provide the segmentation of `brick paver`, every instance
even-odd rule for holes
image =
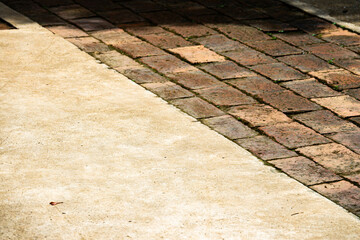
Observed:
[[[20,1],[2,0],[6,4],[44,26],[55,34],[63,37],[81,49],[169,102],[235,142],[263,160],[270,161],[277,168],[359,215],[360,211],[359,188],[360,157],[359,152],[360,102],[360,39],[359,35],[275,0],[242,1],[238,0],[220,1],[212,0],[199,1],[159,0],[124,1],[76,0],[24,0]],[[0,21],[0,29],[10,29],[9,25]]]

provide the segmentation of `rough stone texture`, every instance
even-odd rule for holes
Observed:
[[[201,45],[197,45],[199,46],[191,46],[176,48],[170,49],[168,50],[172,52],[179,55],[187,60],[192,63],[201,63],[216,62],[220,62],[225,61],[225,58],[210,50]]]
[[[312,78],[311,79],[301,80],[292,81],[283,83],[281,85],[290,89],[302,96],[308,98],[328,97],[341,95],[342,94],[338,92],[323,84]]]
[[[229,51],[221,54],[241,64],[242,65],[248,66],[262,64],[270,63],[274,63],[277,61],[276,60],[258,51],[252,49],[248,47],[238,47],[238,49],[233,51]]]
[[[316,77],[324,81],[331,86],[335,88],[340,90],[352,88],[360,87],[360,76],[355,75],[351,73],[348,71],[341,69],[337,70],[333,70],[328,72],[310,72],[311,75]]]
[[[312,130],[296,122],[291,123],[282,123],[274,125],[268,126],[260,127],[260,131],[261,130],[271,137],[275,138],[275,140],[289,148],[295,148],[317,144],[327,143],[331,141]]]
[[[353,131],[336,133],[336,134],[330,136],[330,138],[344,145],[355,152],[359,154],[360,154],[360,128],[358,128]]]
[[[312,35],[301,32],[289,32],[285,33],[280,33],[272,35],[296,46],[300,46],[323,42],[322,40],[313,36]]]
[[[316,111],[298,114],[291,116],[295,119],[307,126],[322,134],[331,133],[353,131],[359,129],[355,125],[334,115],[331,111],[325,110]]]
[[[188,98],[175,100],[171,101],[171,103],[190,115],[196,118],[214,117],[217,116],[224,115],[224,113],[220,110],[214,106],[199,98],[195,97],[191,98]]]
[[[108,46],[106,44],[102,43],[96,39],[91,37],[84,37],[80,38],[69,38],[68,41],[72,43],[78,47],[82,50],[86,52],[105,52],[110,50]]]
[[[312,53],[326,60],[337,59],[357,58],[359,55],[351,51],[334,44],[330,43],[321,43],[319,44],[315,44],[301,47],[303,48],[303,49]]]
[[[247,43],[251,46],[255,48],[272,56],[280,56],[294,54],[299,54],[303,52],[303,50],[294,47],[290,45],[279,40],[269,40],[265,41],[253,42]]]
[[[248,105],[232,107],[228,112],[232,115],[242,120],[247,122],[252,126],[258,127],[259,126],[264,126],[271,125],[284,122],[291,122],[291,119],[281,112],[267,105],[261,104],[258,104],[254,105]]]
[[[275,81],[287,81],[292,80],[301,79],[305,78],[305,75],[294,69],[289,67],[286,65],[282,63],[272,63],[270,64],[266,64],[254,66],[251,68],[254,70],[265,76],[270,78]]]
[[[259,96],[260,96],[265,93],[269,93],[280,92],[284,91],[285,89],[271,81],[263,77],[258,75],[258,76],[248,77],[229,80],[225,81],[239,89],[244,91],[252,95]]]
[[[183,72],[194,70],[196,70],[196,68],[185,62],[171,55],[162,55],[158,56],[144,57],[139,60],[160,72],[165,74]]]
[[[241,92],[238,90],[230,86],[225,85],[225,86],[206,88],[205,88],[198,90],[194,90],[202,97],[216,105],[225,106],[239,105],[248,104],[252,104],[257,103],[257,101]]]
[[[212,87],[221,86],[225,86],[225,84],[219,81],[214,77],[201,71],[197,69],[195,70],[175,73],[173,74],[168,74],[168,78],[169,77],[173,79],[180,84],[190,89],[198,89]]]
[[[298,55],[284,56],[277,59],[293,67],[298,69],[303,72],[318,71],[323,71],[332,69],[336,68],[336,67],[319,58],[314,56],[315,55],[308,54],[304,54],[302,55]]]
[[[162,98],[166,100],[189,97],[193,96],[194,94],[175,84],[171,82],[165,82],[163,83],[146,83],[141,86],[143,86],[147,89],[156,94]]]
[[[234,63],[229,61],[225,61],[225,62],[214,63],[210,63],[205,65],[200,66],[200,68],[212,74],[221,79],[226,79],[237,78],[244,77],[253,76],[256,74],[244,68],[239,66]]]
[[[46,28],[49,30],[55,34],[56,34],[62,37],[66,38],[81,37],[85,37],[89,35],[87,34],[81,30],[72,25],[68,24],[68,25],[57,26],[53,26]]]
[[[297,149],[300,153],[312,159],[321,165],[339,174],[346,175],[360,172],[360,155],[353,152],[344,146],[339,144],[333,143],[328,144],[306,147]]]
[[[264,160],[269,160],[282,158],[293,157],[298,155],[293,151],[288,150],[288,149],[276,142],[265,136],[255,136],[257,137],[235,140],[238,144],[254,154]]]
[[[206,47],[216,52],[224,52],[238,49],[239,47],[243,46],[242,44],[236,41],[232,40],[231,40],[223,35],[216,34],[214,35],[213,35],[202,37],[191,39],[195,42],[205,46]]]
[[[324,98],[317,98],[311,99],[320,105],[331,110],[339,115],[343,117],[349,117],[356,116],[360,115],[360,101],[357,100],[349,96],[344,95],[346,96],[340,96]]]
[[[311,185],[331,181],[342,180],[342,178],[338,176],[331,171],[323,167],[304,157],[292,157],[294,158],[289,158],[271,161],[270,163],[274,164],[275,166],[283,171],[292,177],[303,183],[307,185]]]
[[[235,139],[252,137],[258,135],[258,133],[243,124],[232,117],[228,115],[224,115],[226,116],[215,117],[206,119],[203,120],[203,124],[204,123],[216,131],[225,136],[229,138],[234,140]]]

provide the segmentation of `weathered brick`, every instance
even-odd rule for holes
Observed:
[[[110,10],[101,12],[100,15],[112,23],[117,25],[127,23],[144,21],[144,19],[140,16],[126,9],[112,9]]]
[[[295,122],[290,123],[280,123],[275,125],[260,127],[260,129],[268,135],[272,137],[277,141],[282,144],[290,148],[295,148],[312,145],[316,144],[327,143],[331,141],[312,130],[300,124]]]
[[[298,55],[284,56],[277,59],[293,67],[298,69],[303,72],[318,71],[322,71],[334,69],[338,68],[334,66],[321,59],[310,54],[306,54],[302,55]]]
[[[257,51],[245,46],[241,46],[236,50],[223,53],[222,54],[227,57],[243,65],[248,66],[260,64],[273,63],[277,62],[276,60],[258,51]]]
[[[282,63],[273,63],[269,64],[265,64],[254,66],[251,68],[259,73],[266,76],[270,78],[275,81],[287,81],[291,80],[302,79],[306,77],[305,75],[294,69]]]
[[[118,28],[113,28],[115,29],[108,29],[92,32],[91,33],[92,36],[100,40],[109,45],[111,45],[119,43],[130,43],[141,42],[141,40],[137,38],[130,35],[123,30]]]
[[[184,37],[196,37],[209,35],[214,34],[218,33],[217,32],[203,25],[198,24],[194,23],[183,23],[181,24],[165,24],[167,25],[162,24],[162,26],[164,26],[169,29],[175,32]]]
[[[301,19],[291,22],[291,24],[307,32],[314,34],[320,34],[327,33],[329,32],[338,30],[338,28],[334,25],[330,23],[319,18],[314,17],[314,18]]]
[[[342,45],[348,46],[355,45],[359,45],[360,43],[360,36],[357,34],[346,30],[340,29],[336,29],[338,30],[334,31],[321,35],[321,38],[327,41]]]
[[[116,27],[102,18],[94,17],[93,17],[91,18],[74,19],[70,20],[70,21],[81,28],[86,31],[95,31],[107,29],[112,29]]]
[[[227,85],[224,86],[216,87],[205,88],[201,89],[195,91],[202,96],[202,97],[216,105],[225,106],[241,105],[246,104],[252,104],[257,102],[252,98],[248,96],[236,89]]]
[[[256,74],[245,68],[241,67],[230,61],[227,61],[223,62],[211,63],[200,66],[200,68],[212,74],[221,79],[228,79],[244,77],[252,76],[256,75]]]
[[[168,74],[168,77],[172,78],[173,80],[186,87],[192,89],[199,89],[204,88],[221,86],[225,86],[225,84],[221,82],[212,76],[201,71],[197,69],[196,70],[181,72],[176,73],[172,74]]]
[[[134,26],[129,26],[125,27],[126,31],[137,36],[141,36],[142,37],[147,35],[158,34],[162,34],[169,33],[169,32],[162,28],[158,26],[148,25],[139,25],[141,26],[136,25]]]
[[[170,32],[166,32],[164,33],[159,33],[155,34],[143,35],[142,36],[144,39],[152,44],[161,48],[165,48],[165,49],[181,47],[190,46],[195,45],[188,41],[187,41],[183,38]]]
[[[133,1],[125,1],[121,3],[123,5],[127,7],[136,12],[150,12],[164,10],[164,7],[151,1],[137,0]]]
[[[168,80],[160,75],[154,72],[147,68],[143,67],[142,68],[138,67],[139,68],[131,69],[124,69],[122,72],[123,74],[135,82],[140,84],[145,83],[163,82],[167,82]]]
[[[281,158],[292,157],[293,157],[298,155],[293,151],[288,150],[288,149],[283,146],[264,136],[255,136],[257,137],[236,140],[237,143],[241,146],[254,154],[264,160],[269,160]]]
[[[128,69],[138,69],[143,68],[140,64],[135,61],[127,56],[119,53],[119,52],[113,50],[108,52],[100,53],[95,53],[95,57],[111,67],[116,69],[121,72],[122,72]]]
[[[272,4],[272,6],[266,8],[261,10],[264,10],[266,14],[276,19],[286,22],[291,22],[298,19],[303,19],[308,17],[309,15],[306,13],[302,11],[300,11],[296,8],[291,8],[283,5],[279,6]]]
[[[358,116],[360,115],[360,101],[357,100],[349,96],[344,95],[346,96],[340,96],[324,98],[317,98],[311,99],[322,106],[331,110],[339,115],[343,117],[347,117]]]
[[[353,117],[348,119],[352,120],[351,121],[360,126],[360,117]]]
[[[244,45],[236,41],[232,40],[228,38],[223,35],[218,34],[214,34],[216,35],[213,35],[202,37],[192,39],[192,41],[203,45],[210,49],[215,51],[218,52],[223,52],[228,51],[235,50]]]
[[[284,33],[274,34],[273,36],[289,43],[296,46],[300,46],[324,42],[324,41],[309,34],[301,32],[288,32]]]
[[[349,210],[354,212],[360,210],[360,188],[354,185],[347,181],[344,180],[342,181],[331,183],[326,183],[318,185],[312,186],[311,188],[328,198],[344,207]]]
[[[251,46],[255,48],[260,51],[264,52],[272,56],[279,56],[295,54],[299,54],[303,52],[303,50],[294,47],[282,41],[278,40],[269,40],[265,41],[256,41],[248,43]]]
[[[293,115],[293,118],[299,121],[305,125],[315,130],[320,133],[324,134],[329,133],[333,133],[347,131],[352,131],[358,129],[355,125],[349,122],[338,117],[331,112],[327,110],[318,110],[320,111],[316,111],[304,113]]]
[[[226,16],[219,14],[215,13],[217,14],[202,15],[194,16],[196,15],[190,16],[193,21],[199,22],[206,26],[207,26],[211,28],[215,28],[224,27],[224,24],[228,24],[227,25],[234,23],[234,20]]]
[[[121,7],[115,3],[111,0],[101,0],[101,2],[100,2],[96,0],[76,0],[76,2],[92,11],[96,12],[107,11],[112,9],[116,9]],[[46,0],[49,1],[53,1],[51,0]],[[62,0],[58,0],[56,1],[60,1]]]
[[[78,37],[85,37],[89,35],[87,34],[81,30],[72,25],[65,25],[61,26],[54,26],[48,27],[46,28],[55,34],[65,38]]]
[[[357,89],[349,89],[344,91],[344,93],[345,93],[357,99],[358,100],[360,100],[360,88],[355,88]]]
[[[82,18],[91,17],[95,16],[95,14],[86,9],[81,6],[77,4],[71,4],[73,5],[68,5],[56,7],[49,8],[51,9],[48,9],[62,18],[69,20],[69,19]]]
[[[360,155],[357,154],[351,151],[342,145],[334,143],[329,143],[331,144],[326,144],[314,146],[305,147],[297,149],[300,153],[312,159],[321,165],[339,174],[351,174],[356,173],[360,171]]]
[[[278,168],[285,172],[290,176],[307,185],[311,185],[331,181],[342,180],[342,178],[338,176],[331,171],[323,167],[304,157],[292,157],[294,158],[289,158],[271,161],[270,163],[274,164]]]
[[[344,68],[356,74],[360,75],[360,59],[341,59],[343,60],[339,60],[335,61],[335,63],[343,68]]]
[[[62,25],[66,25],[66,22],[60,18],[55,15],[48,12],[47,13],[41,14],[40,13],[38,14],[30,15],[29,17],[34,21],[43,26],[51,26]]]
[[[239,89],[244,91],[252,95],[259,96],[260,96],[265,93],[270,93],[277,92],[286,90],[285,89],[271,81],[261,76],[251,76],[253,77],[248,77],[229,80],[225,81],[228,83],[234,86]]]
[[[291,81],[282,83],[281,85],[286,87],[292,90],[302,96],[308,98],[325,97],[342,95],[338,92],[333,90],[327,86],[323,84],[312,78],[311,79],[301,80]]]
[[[353,131],[345,132],[340,132],[330,136],[329,137],[337,142],[342,144],[357,153],[360,154],[360,128],[358,128]]]
[[[165,55],[166,53],[162,50],[144,41],[140,41],[142,42],[128,43],[120,43],[120,42],[113,44],[114,47],[121,50],[122,51],[134,58],[150,56]]]
[[[250,105],[238,106],[230,108],[228,112],[232,115],[242,120],[247,122],[252,126],[258,127],[259,126],[264,126],[271,125],[284,122],[291,122],[292,120],[286,116],[286,115],[279,111],[267,105],[261,104],[256,104],[254,105]]]
[[[257,132],[256,132],[250,128],[228,115],[224,115],[226,116],[215,117],[206,119],[203,120],[203,124],[204,123],[216,131],[225,136],[231,139],[235,139],[252,137],[257,135]]]
[[[233,7],[235,6],[221,7],[217,9],[222,12],[222,13],[232,17],[235,19],[239,20],[250,19],[255,19],[266,18],[267,16],[262,12],[255,8],[251,7],[251,5],[249,5],[245,7],[243,6]]]
[[[233,38],[242,42],[251,43],[249,42],[258,41],[263,41],[268,39],[272,39],[269,36],[265,34],[253,27],[251,27],[244,25],[239,25],[238,23],[230,24],[223,23],[221,24],[215,25],[218,29],[232,38]]]
[[[106,44],[102,43],[96,39],[91,37],[84,37],[80,38],[68,38],[67,40],[72,43],[78,47],[82,50],[86,52],[105,52],[110,50],[108,46]]]
[[[345,48],[343,48],[339,46],[332,43],[319,43],[321,44],[316,44],[304,46],[302,46],[303,49],[312,53],[326,60],[339,59],[355,58],[359,57],[359,55]]]
[[[176,24],[184,23],[188,21],[179,15],[171,11],[155,11],[157,12],[142,13],[141,15],[153,22],[159,25],[165,25],[169,23]]]
[[[161,83],[146,83],[141,86],[143,86],[147,89],[164,99],[167,100],[175,99],[179,98],[190,97],[194,95],[194,94],[190,92],[176,84],[171,82],[163,82]]]
[[[356,173],[358,174],[347,175],[345,176],[346,178],[351,180],[351,181],[355,182],[360,185],[360,173]]]
[[[172,52],[179,55],[187,60],[192,63],[200,63],[217,62],[221,62],[225,61],[225,58],[210,50],[201,45],[196,45],[198,46],[191,46],[176,48],[170,49],[168,50]]]
[[[282,31],[293,31],[298,29],[286,23],[273,19],[258,19],[256,20],[249,20],[244,22],[248,24],[251,26],[255,27],[260,30],[265,31],[270,31],[272,32],[277,31],[275,32]]]
[[[201,99],[196,97],[191,98],[177,99],[170,102],[185,112],[192,116],[196,118],[202,118],[220,116],[225,114],[220,110],[214,106]]]
[[[321,80],[325,81],[328,85],[335,87],[334,88],[342,90],[345,89],[360,87],[360,76],[355,75],[348,71],[346,70],[341,69],[337,70],[334,70],[326,72],[310,72],[309,74],[318,78]]]
[[[160,56],[156,56],[144,57],[139,60],[160,72],[164,74],[174,74],[174,73],[190,71],[194,70],[196,71],[197,69],[189,64],[171,55],[158,55]]]

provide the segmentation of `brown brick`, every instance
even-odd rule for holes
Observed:
[[[201,99],[196,97],[192,97],[192,98],[179,99],[171,101],[171,103],[185,112],[192,116],[196,118],[202,118],[220,116],[225,114],[220,110],[214,106]]]
[[[218,34],[214,34],[216,35],[213,35],[202,37],[191,39],[195,42],[201,44],[214,51],[218,52],[222,52],[234,50],[244,45],[236,41],[232,40],[228,38],[223,35]]]
[[[345,95],[346,96],[342,96],[323,98],[317,98],[311,99],[324,107],[329,109],[341,116],[344,117],[360,116],[360,101],[357,100],[349,96]]]
[[[281,57],[277,59],[293,67],[298,69],[303,72],[318,71],[322,71],[334,69],[338,68],[334,66],[321,59],[314,56],[314,55],[309,54],[306,54],[302,55],[296,55]]]
[[[127,7],[136,12],[150,12],[164,10],[164,7],[151,1],[137,0],[133,1],[125,1],[121,4]]]
[[[323,167],[304,157],[292,157],[294,158],[289,158],[271,161],[270,163],[274,164],[278,168],[285,172],[290,176],[307,185],[311,185],[331,181],[342,180],[342,178],[338,176],[331,171]]]
[[[256,103],[256,101],[252,98],[244,94],[238,90],[232,87],[225,85],[226,86],[215,87],[205,88],[195,91],[199,94],[204,98],[209,101],[216,105],[225,106],[239,105]]]
[[[241,47],[240,46],[237,50],[226,52],[221,54],[228,57],[234,61],[235,61],[243,65],[248,66],[260,64],[273,63],[277,62],[276,60],[258,51],[257,51],[245,46]]]
[[[141,86],[143,86],[147,89],[164,99],[167,100],[189,97],[193,96],[194,94],[179,86],[174,83],[170,82],[164,82],[162,83],[146,83]]]
[[[329,137],[337,142],[342,144],[357,153],[360,154],[360,128],[358,128],[353,131],[349,132],[343,132],[337,133],[333,135],[329,136]]]
[[[259,73],[266,76],[270,78],[275,81],[285,81],[298,79],[302,79],[306,77],[305,75],[294,69],[289,67],[282,63],[273,63],[269,64],[265,64],[254,66],[251,68]]]
[[[92,11],[97,12],[120,8],[120,6],[115,3],[111,0],[101,0],[101,2],[100,2],[96,0],[76,0],[76,2]],[[49,1],[53,1],[51,0],[46,0]],[[56,1],[60,1],[62,0],[58,0]]]
[[[349,122],[338,117],[331,112],[327,110],[318,110],[320,111],[316,111],[298,114],[293,116],[293,118],[299,121],[305,125],[315,130],[320,133],[324,134],[329,133],[333,133],[347,131],[352,131],[357,129],[357,127],[353,124]]]
[[[198,46],[190,46],[177,48],[169,49],[169,51],[174,52],[172,53],[178,54],[183,58],[192,63],[200,63],[217,62],[221,62],[225,61],[225,58],[210,50],[201,45],[196,45]]]
[[[252,126],[258,127],[259,126],[264,126],[271,125],[284,122],[291,122],[292,120],[286,116],[286,115],[267,105],[261,104],[256,104],[254,105],[248,105],[232,107],[228,112],[232,115],[242,120],[247,122]]]
[[[224,27],[224,25],[230,25],[233,23],[234,25],[234,20],[226,16],[216,13],[214,14],[205,15],[199,16],[201,15],[195,16],[190,16],[193,21],[199,22],[206,26],[210,27],[211,28],[215,28]]]
[[[331,144],[326,144],[301,148],[297,149],[300,153],[312,159],[321,165],[337,173],[342,174],[351,174],[356,173],[360,171],[360,155],[357,154],[351,151],[342,145],[334,143],[329,143]]]
[[[140,16],[126,9],[112,9],[110,10],[101,12],[100,15],[106,19],[110,22],[116,25],[121,24],[127,23],[144,21],[144,19]]]
[[[126,31],[137,36],[141,36],[142,37],[147,35],[158,34],[162,34],[169,33],[169,32],[158,26],[148,25],[142,26],[144,25],[137,26],[139,25],[134,25],[136,26],[131,26],[125,27]]]
[[[290,123],[282,123],[274,125],[261,127],[260,129],[270,136],[275,138],[275,140],[284,145],[290,148],[295,148],[305,146],[330,142],[330,141],[314,131],[296,122]]]
[[[185,62],[171,55],[160,55],[158,56],[144,57],[139,60],[160,72],[164,74],[172,74],[180,72],[184,72],[188,71],[197,70],[196,68]]]
[[[240,25],[237,23],[234,24],[223,24],[216,26],[219,30],[223,32],[232,38],[233,38],[242,42],[246,42],[247,43],[255,41],[265,41],[263,40],[272,39],[267,35],[256,29],[256,28],[243,25]]]
[[[272,56],[279,56],[295,54],[299,54],[303,52],[303,50],[299,49],[298,49],[282,41],[278,40],[268,40],[266,41],[259,41],[248,43],[251,46],[255,48],[260,51],[264,52]]]
[[[342,94],[338,92],[333,90],[327,86],[323,84],[312,78],[311,79],[301,80],[286,82],[282,83],[281,85],[286,87],[292,90],[302,96],[308,98],[322,97],[337,96]]]
[[[360,126],[360,117],[353,117],[349,119],[351,120],[351,121]]]
[[[244,22],[248,24],[251,26],[255,27],[260,30],[264,31],[268,31],[272,32],[277,31],[275,32],[282,31],[293,31],[298,29],[286,23],[273,19],[258,19],[256,20],[249,20]]]
[[[223,62],[211,63],[204,65],[200,66],[200,68],[212,74],[221,79],[227,79],[243,77],[254,76],[255,74],[247,69],[239,66],[234,63],[229,61],[228,61]]]
[[[358,174],[354,174],[345,176],[348,180],[349,179],[354,182],[360,185],[360,173],[356,173]]]
[[[225,81],[228,83],[234,86],[239,89],[244,91],[252,95],[258,96],[267,93],[280,92],[285,90],[285,89],[271,81],[261,76],[255,76],[251,77],[248,77],[229,80]]]
[[[109,29],[115,28],[115,26],[105,20],[101,18],[95,17],[90,18],[74,19],[70,20],[70,21],[81,28],[86,31],[96,31],[100,30]]]
[[[170,32],[166,32],[164,33],[159,33],[155,34],[143,35],[142,36],[145,40],[158,47],[167,49],[172,48],[190,46],[195,45],[187,41],[181,37],[174,34]]]
[[[147,68],[143,67],[144,68],[126,69],[125,70],[121,72],[129,78],[135,82],[140,84],[145,83],[163,82],[167,82],[168,80],[160,75],[154,72]]]
[[[334,25],[330,23],[319,18],[313,17],[315,18],[300,19],[293,22],[291,22],[291,24],[307,32],[314,34],[320,34],[327,33],[329,32],[338,30],[338,28]]]
[[[105,52],[110,50],[108,46],[94,38],[90,37],[85,37],[81,38],[68,38],[67,40],[69,41],[78,47],[82,50],[86,52]]]
[[[55,15],[47,12],[48,13],[42,14],[37,14],[29,16],[32,20],[43,26],[48,26],[65,25],[66,23],[66,22]]]
[[[143,67],[138,63],[132,59],[125,55],[119,53],[119,52],[113,50],[108,52],[100,53],[95,53],[95,57],[98,58],[98,59],[111,67],[116,69],[121,72],[128,69],[138,69]]]
[[[335,202],[339,204],[347,209],[351,211],[359,211],[360,209],[360,188],[354,185],[347,181],[342,181],[331,183],[326,183],[318,185],[312,186],[311,188]]]
[[[225,136],[231,139],[235,139],[252,137],[257,135],[257,132],[256,132],[250,128],[228,115],[224,115],[226,116],[215,117],[206,119],[203,120],[203,124],[204,123],[216,131]]]
[[[218,8],[218,10],[227,15],[233,17],[233,18],[238,20],[251,19],[255,19],[266,18],[267,16],[262,12],[248,5],[247,7],[241,6],[236,7],[234,6],[222,7]]]
[[[141,15],[153,22],[159,25],[166,25],[167,23],[178,24],[182,23],[187,22],[186,19],[185,19],[179,15],[171,11],[155,11],[157,12],[142,13]]]
[[[310,34],[305,33],[301,32],[286,32],[288,33],[284,33],[274,34],[273,36],[283,40],[296,46],[300,46],[325,42],[320,39],[315,37]]]
[[[341,59],[343,60],[339,60],[335,61],[335,63],[343,68],[344,68],[356,74],[360,75],[360,59]]]
[[[257,137],[235,140],[238,144],[254,154],[264,160],[269,160],[281,158],[292,157],[297,156],[297,154],[293,151],[288,150],[288,149],[283,146],[264,136],[255,136]]]
[[[345,93],[357,99],[358,100],[360,100],[360,88],[355,88],[357,89],[349,89],[344,91],[344,93]]]
[[[114,47],[121,50],[122,51],[134,58],[150,56],[165,55],[166,53],[160,49],[146,42],[142,41],[143,42],[129,43],[117,43],[113,44]]]
[[[220,86],[224,86],[225,84],[208,74],[196,69],[196,70],[181,72],[170,74],[167,76],[173,79],[180,84],[188,88],[193,89],[198,89],[212,87]]]
[[[185,23],[181,24],[170,24],[162,25],[177,33],[184,37],[196,37],[209,35],[213,34],[215,34],[217,33],[213,30],[205,26],[199,24],[191,23]]]
[[[95,16],[95,14],[77,4],[71,4],[73,5],[68,5],[50,8],[49,10],[56,14],[62,18],[69,20],[69,19],[82,18],[91,17]]]
[[[137,38],[130,35],[123,30],[118,28],[113,28],[115,29],[108,29],[92,32],[91,35],[96,38],[99,39],[105,43],[109,45],[111,45],[119,43],[130,43],[141,42],[141,40]]]
[[[89,35],[87,34],[81,30],[72,25],[65,25],[61,26],[54,26],[48,27],[46,28],[55,34],[65,38],[78,37],[85,37]]]
[[[346,70],[340,69],[338,70],[334,70],[326,72],[310,72],[309,74],[318,78],[324,81],[329,85],[341,90],[346,89],[360,87],[360,76],[355,75],[348,71]]]
[[[345,48],[343,48],[334,44],[330,43],[319,43],[321,44],[316,44],[304,46],[302,47],[303,49],[312,53],[326,60],[337,59],[357,58],[359,55]]]
[[[321,38],[327,41],[342,45],[348,46],[355,45],[359,45],[360,43],[360,36],[357,34],[346,30],[340,29],[336,30],[338,31],[333,31],[322,35]]]

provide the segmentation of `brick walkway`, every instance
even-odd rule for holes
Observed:
[[[129,78],[248,150],[268,164],[282,171],[359,216],[360,210],[360,36],[277,1],[267,0],[233,1],[204,0],[200,1],[168,0],[107,1],[103,0],[36,0],[1,0],[7,5],[27,16]]]

